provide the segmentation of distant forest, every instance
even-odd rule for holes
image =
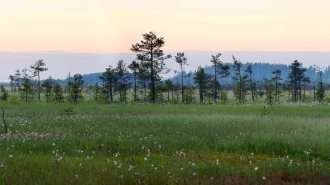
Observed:
[[[259,63],[246,63],[242,65],[244,70],[248,65],[251,65],[253,72],[252,77],[254,81],[263,82],[265,78],[269,79],[272,78],[272,72],[277,69],[279,69],[282,71],[282,75],[283,81],[286,81],[289,74],[291,70],[289,65],[281,64]],[[82,75],[86,85],[94,85],[97,81],[100,85],[103,81],[98,77],[102,75],[102,71],[98,73],[83,74]],[[316,70],[314,66],[309,66],[305,72],[305,76],[310,78],[311,81],[317,82],[319,79],[319,77]],[[189,72],[184,71],[185,78],[184,79],[184,83],[194,85],[194,79],[196,72],[197,68],[195,71],[187,71]],[[328,67],[324,70],[323,77],[323,82],[329,84],[330,84],[330,67]],[[234,80],[229,76],[220,80],[220,83],[224,85],[227,84],[233,84]],[[204,68],[205,73],[212,75],[214,72],[214,67],[206,65],[201,67],[205,67]],[[174,83],[181,83],[181,77],[179,73],[174,76],[169,78]],[[63,86],[67,84],[68,78],[64,79],[60,79],[54,80],[58,83]],[[233,68],[230,69],[230,74],[233,74]],[[225,63],[231,66],[232,66],[232,63]],[[131,83],[133,80],[131,78]]]

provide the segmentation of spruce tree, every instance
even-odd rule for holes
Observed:
[[[50,100],[53,96],[53,81],[52,77],[50,77],[44,81],[41,86],[44,88],[45,98],[46,98],[46,102],[49,102]]]
[[[208,86],[211,80],[211,75],[207,74],[201,66],[199,66],[194,78],[194,83],[197,84],[198,89],[199,93],[199,99],[201,103],[204,101],[204,97],[206,93],[207,89]]]
[[[114,101],[114,93],[115,85],[117,84],[118,78],[116,71],[112,66],[108,66],[110,67],[106,68],[106,71],[102,73],[102,75],[98,77],[103,81],[103,87],[104,92],[108,94],[108,97],[111,103]]]
[[[22,99],[26,102],[27,102],[34,99],[35,93],[33,87],[33,85],[30,79],[29,78],[25,78],[23,82],[21,87],[19,88],[21,96]]]
[[[81,74],[75,74],[73,77],[73,81],[71,82],[69,82],[70,90],[69,97],[72,103],[73,102],[75,104],[79,104],[77,103],[83,101],[84,97],[82,95],[82,89],[81,89],[84,83],[84,79],[83,81]]]
[[[295,101],[301,100],[301,91],[302,79],[304,78],[304,74],[306,70],[306,68],[303,68],[301,63],[296,60],[289,66],[291,70],[288,77],[289,78],[290,84],[291,85],[293,89],[292,96],[292,100]]]

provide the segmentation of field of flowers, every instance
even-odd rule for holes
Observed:
[[[330,107],[313,105],[285,106],[273,106],[265,107],[267,113],[261,110],[263,106],[253,105],[242,106],[238,105],[101,105],[85,103],[77,105],[65,104],[27,103],[0,103],[4,110],[9,133],[5,134],[4,127],[0,127],[0,184],[250,184],[299,183],[304,184],[308,183],[325,184],[330,181],[330,121]]]

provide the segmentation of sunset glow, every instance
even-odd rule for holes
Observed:
[[[148,0],[136,1],[131,0],[121,1],[90,0],[80,1],[76,0],[70,1],[59,0],[52,4],[39,0],[32,0],[26,5],[17,0],[11,2],[7,2],[0,9],[0,21],[1,25],[0,34],[0,51],[55,51],[78,52],[104,52],[129,51],[131,45],[141,40],[141,34],[152,31],[165,38],[165,50],[180,51],[184,50],[221,51],[311,51],[330,52],[330,2],[321,0],[315,0],[312,5],[304,1],[290,0],[289,2],[280,0],[275,4],[270,1],[253,0],[248,3],[242,0],[236,0],[229,2],[220,2],[212,0],[208,0],[201,2],[182,1],[178,2],[171,0],[160,3]]]

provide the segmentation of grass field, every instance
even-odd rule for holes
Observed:
[[[1,126],[0,145],[0,184],[277,184],[327,184],[330,180],[330,127],[329,116],[330,106],[267,106],[269,114],[261,116],[260,106],[256,105],[119,105],[104,105],[84,103],[76,105],[64,103],[55,104],[11,102],[0,102],[5,111],[5,118],[10,132],[7,135]],[[63,110],[67,110],[72,106],[74,114],[65,114]]]

